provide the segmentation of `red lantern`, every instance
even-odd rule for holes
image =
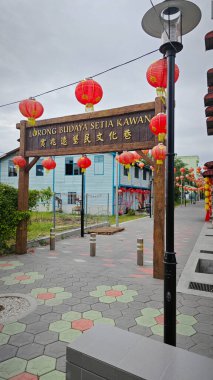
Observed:
[[[159,60],[150,65],[146,73],[147,80],[150,85],[156,88],[157,92],[157,95],[160,96],[165,95],[165,90],[167,86],[167,62],[166,58],[163,58]],[[179,76],[179,69],[177,65],[175,63],[175,70],[174,81],[176,82]]]
[[[121,155],[120,153],[119,159],[119,163],[123,165],[127,169],[129,169],[131,164],[134,162],[134,157],[133,153],[125,151]]]
[[[12,159],[12,160],[16,168],[16,169],[23,168],[26,166],[26,159],[25,161],[24,157],[20,156],[17,156]]]
[[[166,127],[167,121],[166,114],[164,113],[158,113],[157,115],[152,118],[150,122],[149,127],[152,133],[153,133],[156,135],[158,135],[158,140],[162,142],[164,141],[166,132]]]
[[[77,165],[81,168],[81,172],[83,173],[85,172],[87,168],[91,166],[91,160],[85,155],[84,155],[77,161]]]
[[[134,152],[130,152],[133,154],[134,158],[134,162],[133,163],[140,161],[141,157],[136,151],[132,151]]]
[[[194,168],[189,168],[189,173],[192,173],[194,170]]]
[[[184,180],[184,176],[182,174],[180,177],[181,180]]]
[[[99,103],[103,96],[103,92],[102,88],[99,83],[98,83],[92,79],[87,79],[78,83],[75,90],[75,95],[77,99],[80,103],[84,104],[86,112],[90,112],[94,111],[94,105],[98,103]]]
[[[43,113],[44,111],[44,109],[41,103],[40,103],[33,98],[29,98],[24,100],[19,103],[19,109],[23,116],[27,117],[29,125],[34,126],[35,124],[35,119],[39,118]]]
[[[166,147],[161,143],[159,144],[152,149],[152,155],[155,160],[157,160],[157,164],[161,165],[165,159],[166,155]]]
[[[56,165],[56,162],[50,157],[46,158],[42,161],[41,165],[42,163],[42,165],[46,170],[48,172],[51,170],[55,169]]]
[[[149,150],[142,150],[142,153],[146,155],[149,153]]]
[[[174,178],[177,180],[175,181],[179,181],[179,177]]]
[[[182,167],[181,169],[180,167],[180,171],[182,174],[185,173],[186,169]]]

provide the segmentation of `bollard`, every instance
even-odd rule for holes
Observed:
[[[91,233],[90,236],[90,256],[92,257],[96,256],[96,235],[95,233]]]
[[[138,238],[137,241],[137,265],[142,266],[143,266],[143,240],[142,238]]]
[[[50,250],[55,250],[55,230],[56,229],[52,228],[50,230]]]

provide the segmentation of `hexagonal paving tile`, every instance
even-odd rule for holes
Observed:
[[[106,296],[113,297],[118,297],[123,295],[122,291],[114,290],[110,290],[105,292]]]
[[[41,293],[37,295],[37,299],[48,300],[54,298],[55,298],[56,295],[55,294],[50,292],[45,292],[47,293]]]
[[[41,345],[37,343],[31,343],[26,345],[25,345],[19,348],[17,353],[17,357],[28,360],[30,360],[39,356],[43,354],[44,350],[44,346]]]
[[[50,324],[49,329],[50,331],[61,332],[67,330],[71,328],[71,323],[67,321],[61,320],[51,323]]]
[[[66,376],[65,374],[61,372],[56,370],[57,371],[53,371],[47,374],[40,377],[40,380],[65,380],[65,376]]]
[[[3,345],[7,343],[10,337],[9,335],[2,333],[0,333],[0,345]]]
[[[23,266],[24,264],[17,260],[7,261],[2,261],[1,259],[0,264],[0,270],[9,270],[17,268],[15,267]]]
[[[55,368],[56,363],[56,359],[53,358],[48,356],[43,355],[41,356],[36,358],[29,361],[27,365],[27,372],[40,376],[45,374],[49,372],[54,370]]]
[[[70,342],[76,339],[76,338],[82,334],[82,332],[78,330],[71,329],[63,331],[59,335],[59,340],[65,342],[69,343]]]
[[[76,330],[82,331],[82,332],[87,330],[91,328],[92,326],[93,328],[93,321],[92,321],[88,319],[82,319],[74,321],[72,323],[72,328]]]
[[[40,304],[45,304],[50,306],[54,306],[62,304],[64,300],[72,297],[72,293],[70,292],[65,292],[63,287],[53,287],[51,288],[37,288],[32,290],[31,293],[32,296],[38,300],[36,301]]]
[[[34,335],[26,332],[24,332],[19,334],[13,335],[10,337],[10,341],[9,343],[15,346],[20,347],[25,345],[26,344],[32,343],[34,339]]]
[[[18,322],[12,322],[14,323],[10,323],[3,326],[5,327],[3,327],[2,332],[6,334],[11,335],[17,334],[22,332],[25,331],[26,325],[22,323]]]
[[[35,375],[30,374],[30,373],[29,373],[26,372],[22,373],[16,376],[11,378],[10,380],[38,380],[38,377]]]
[[[88,311],[83,313],[83,318],[90,319],[90,320],[94,320],[102,318],[102,316],[101,312],[92,310]]]
[[[115,326],[115,323],[113,319],[107,318],[103,318],[95,320],[94,321],[94,325],[99,324],[108,324],[114,326]]]
[[[81,318],[81,313],[72,311],[62,314],[62,320],[68,321],[71,322],[73,321]]]
[[[164,324],[164,320],[163,309],[145,308],[141,310],[141,312],[142,316],[138,317],[135,319],[138,325],[151,328],[152,333],[161,336],[163,336]],[[194,328],[192,326],[197,322],[195,318],[193,316],[189,315],[182,314],[177,311],[176,316],[177,314],[177,334],[183,335],[186,336],[191,336],[195,334],[196,332]]]
[[[25,360],[18,358],[15,357],[15,358],[10,359],[0,363],[0,373],[3,378],[8,379],[25,371],[26,365],[27,364],[26,360]]]
[[[197,323],[196,319],[192,316],[183,314],[179,314],[177,317],[177,321],[181,324],[192,326]]]
[[[17,272],[19,273],[14,273],[9,276],[3,277],[2,276],[1,280],[4,281],[5,285],[11,285],[19,283],[20,284],[30,284],[35,282],[36,280],[45,278],[44,277],[44,275],[37,272],[26,272],[28,273],[21,272]]]
[[[128,290],[126,285],[119,285],[107,286],[103,285],[101,286],[97,286],[96,289],[98,290],[88,293],[93,297],[98,297],[100,302],[107,303],[112,303],[117,301],[120,302],[126,303],[131,302],[135,299],[132,298],[137,295],[138,295],[138,292],[134,290]]]
[[[66,353],[66,344],[64,342],[58,341],[47,345],[46,345],[44,353],[45,355],[50,356],[56,358],[58,358],[64,356]]]
[[[9,344],[7,344],[3,345],[0,349],[0,362],[2,362],[6,360],[10,359],[16,356],[16,355],[18,348]]]

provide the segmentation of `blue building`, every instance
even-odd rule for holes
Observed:
[[[55,170],[46,173],[42,165],[42,157],[38,161],[30,171],[30,189],[36,189],[38,190],[50,187],[56,196],[56,209],[62,206],[62,211],[70,213],[79,204],[81,197],[81,175],[79,167],[77,165],[77,161],[81,155],[74,155],[72,156],[57,156],[55,159],[57,165]],[[115,214],[116,174],[116,166],[115,153],[106,153],[104,154],[91,154],[87,156],[92,160],[92,165],[87,169],[85,177],[85,200],[87,213],[102,213]],[[149,201],[149,195],[150,181],[152,175],[149,168],[140,169],[137,165],[130,168],[130,175],[128,175],[128,170],[118,164],[118,183],[119,193],[118,202],[119,206],[118,209],[120,214],[124,213],[129,209],[137,209],[145,206]],[[11,185],[18,188],[18,173],[12,161],[13,157],[19,154],[18,148],[0,156],[0,182]]]

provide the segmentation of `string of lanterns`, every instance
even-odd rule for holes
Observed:
[[[210,178],[209,177],[205,177],[204,179],[205,183],[204,190],[205,188],[205,208],[206,212],[205,221],[209,221],[212,214],[212,182]]]

